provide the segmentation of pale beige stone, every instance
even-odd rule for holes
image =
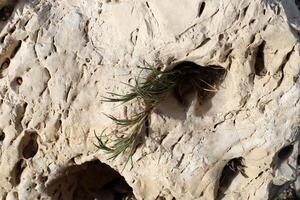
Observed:
[[[266,199],[272,195],[272,185],[280,185],[297,179],[297,159],[299,147],[300,121],[300,69],[299,42],[300,10],[295,1],[227,0],[198,1],[194,0],[151,0],[147,1],[131,0],[108,1],[94,0],[53,0],[25,1],[19,0],[11,17],[6,21],[0,21],[0,149],[0,199],[57,199],[61,191],[63,199],[72,199],[74,191],[80,187],[80,180],[75,173],[86,170],[85,164],[98,159],[121,173],[132,188],[136,198],[145,200],[164,199],[168,200],[215,199],[222,190],[224,199]],[[107,92],[126,93],[129,88],[120,82],[127,82],[141,72],[137,67],[144,59],[151,64],[163,63],[167,68],[180,61],[191,61],[201,65],[218,65],[227,69],[227,74],[217,93],[197,110],[194,99],[188,109],[182,109],[171,97],[162,103],[151,116],[150,134],[132,157],[134,164],[131,170],[130,164],[122,171],[125,157],[119,157],[115,160],[108,160],[109,156],[95,147],[95,133],[99,134],[105,127],[113,128],[113,124],[102,112],[124,117],[127,113],[138,109],[138,105],[132,104],[120,105],[100,102]],[[223,169],[230,160],[243,157],[247,178],[238,172],[227,189],[220,188],[220,181]],[[262,54],[264,58],[264,70],[254,69]],[[102,191],[101,195],[111,199],[111,194]],[[30,150],[31,144],[38,144],[37,150]],[[8,1],[0,1],[0,9]],[[101,169],[98,175],[94,179],[101,179]],[[29,152],[24,157],[24,152],[27,147]]]

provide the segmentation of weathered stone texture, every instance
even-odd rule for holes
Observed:
[[[120,172],[132,188],[137,199],[213,199],[221,196],[225,199],[267,199],[274,187],[296,179],[300,128],[300,58],[299,54],[300,16],[299,1],[225,0],[151,0],[147,1],[129,0],[108,2],[99,0],[50,0],[30,1],[20,0],[16,3],[12,16],[5,21],[0,21],[0,158],[0,199],[56,199],[60,190],[66,199],[71,198],[76,188],[67,189],[63,184],[72,184],[75,180],[59,181],[59,177],[66,174],[65,168],[98,159]],[[164,63],[168,68],[168,64],[187,60],[202,65],[218,65],[227,69],[226,77],[216,94],[197,109],[194,100],[188,109],[181,108],[172,98],[161,104],[151,116],[150,133],[133,157],[133,169],[128,165],[123,172],[124,157],[119,157],[115,160],[107,160],[109,156],[95,147],[95,132],[99,133],[105,128],[114,125],[102,112],[125,117],[125,111],[133,112],[137,104],[120,105],[100,102],[108,91],[122,93],[128,91],[128,87],[120,82],[127,82],[140,71],[136,66],[144,60],[151,64]],[[227,188],[222,179],[230,179],[230,174],[221,175],[226,164],[235,158],[243,159],[245,176],[238,172]],[[6,2],[0,0],[1,10]],[[52,189],[57,181],[57,186],[57,190]]]

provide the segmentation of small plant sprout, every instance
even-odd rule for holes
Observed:
[[[217,91],[217,85],[224,77],[226,71],[224,68],[217,66],[209,66],[203,67],[191,62],[183,62],[178,64],[170,70],[160,70],[148,64],[144,67],[138,67],[142,70],[146,70],[149,72],[147,78],[138,77],[134,79],[134,85],[127,84],[130,88],[130,92],[126,94],[120,94],[109,92],[110,97],[103,97],[102,101],[112,103],[119,102],[123,104],[134,100],[140,107],[141,111],[131,116],[131,119],[120,119],[108,114],[104,114],[115,123],[117,128],[112,131],[111,138],[104,134],[105,130],[104,129],[100,136],[96,136],[98,142],[97,146],[98,148],[111,154],[112,160],[121,154],[126,154],[127,157],[124,168],[130,159],[132,162],[132,157],[140,143],[140,133],[143,127],[147,124],[148,118],[155,108],[170,95],[173,94],[180,103],[185,107],[186,103],[184,97],[187,93],[192,91],[196,92],[198,97],[202,100],[210,94]]]

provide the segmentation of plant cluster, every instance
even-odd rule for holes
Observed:
[[[220,75],[224,75],[225,69],[221,67],[215,66],[202,67],[191,62],[184,62],[169,70],[161,70],[149,65],[146,67],[139,67],[140,69],[149,71],[149,75],[144,79],[139,76],[134,79],[134,85],[127,84],[130,88],[130,92],[126,94],[108,93],[112,97],[103,97],[102,101],[105,102],[116,103],[114,102],[126,103],[132,101],[137,101],[141,107],[141,111],[135,114],[129,119],[120,119],[106,114],[107,117],[114,121],[118,128],[117,128],[112,132],[114,138],[108,138],[104,143],[104,130],[100,136],[95,135],[98,141],[97,147],[111,154],[111,158],[116,158],[119,154],[127,153],[127,159],[125,165],[131,159],[139,144],[140,133],[152,111],[163,101],[170,95],[173,93],[174,95],[180,103],[185,104],[184,100],[184,96],[187,90],[192,90],[197,92],[199,98],[204,98],[207,94],[217,91],[216,86],[216,82],[220,79]],[[110,142],[110,147],[106,144]]]

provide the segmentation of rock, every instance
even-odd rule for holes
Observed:
[[[298,198],[300,197],[300,156],[299,154],[297,159],[298,167],[298,174],[297,179],[294,183],[295,191]]]
[[[20,0],[11,4],[0,0],[0,9],[10,8],[0,14],[0,157],[0,199],[66,199],[95,198],[81,182],[101,190],[102,186],[112,180],[112,174],[121,173],[117,177],[123,176],[137,199],[181,199],[265,199],[276,195],[276,186],[295,181],[297,177],[297,162],[300,128],[300,71],[299,38],[300,14],[299,1],[222,0],[206,1],[184,0],[118,1],[84,0],[66,0],[56,1],[46,0],[32,1]],[[227,73],[217,92],[205,101],[197,102],[195,96],[186,97],[190,102],[188,107],[181,107],[172,96],[160,104],[150,116],[148,135],[133,156],[133,165],[124,166],[126,155],[114,159],[96,147],[96,138],[105,128],[112,129],[116,126],[103,113],[123,118],[139,109],[139,105],[133,103],[119,105],[100,101],[109,92],[124,94],[130,90],[126,84],[142,72],[138,67],[144,60],[155,66],[163,66],[167,69],[183,61],[189,61],[201,66],[216,65],[226,69]],[[85,167],[96,160],[102,161],[98,165],[100,170],[105,163],[114,169],[97,171],[97,175],[79,179],[74,173],[86,173],[86,169],[96,171]]]

